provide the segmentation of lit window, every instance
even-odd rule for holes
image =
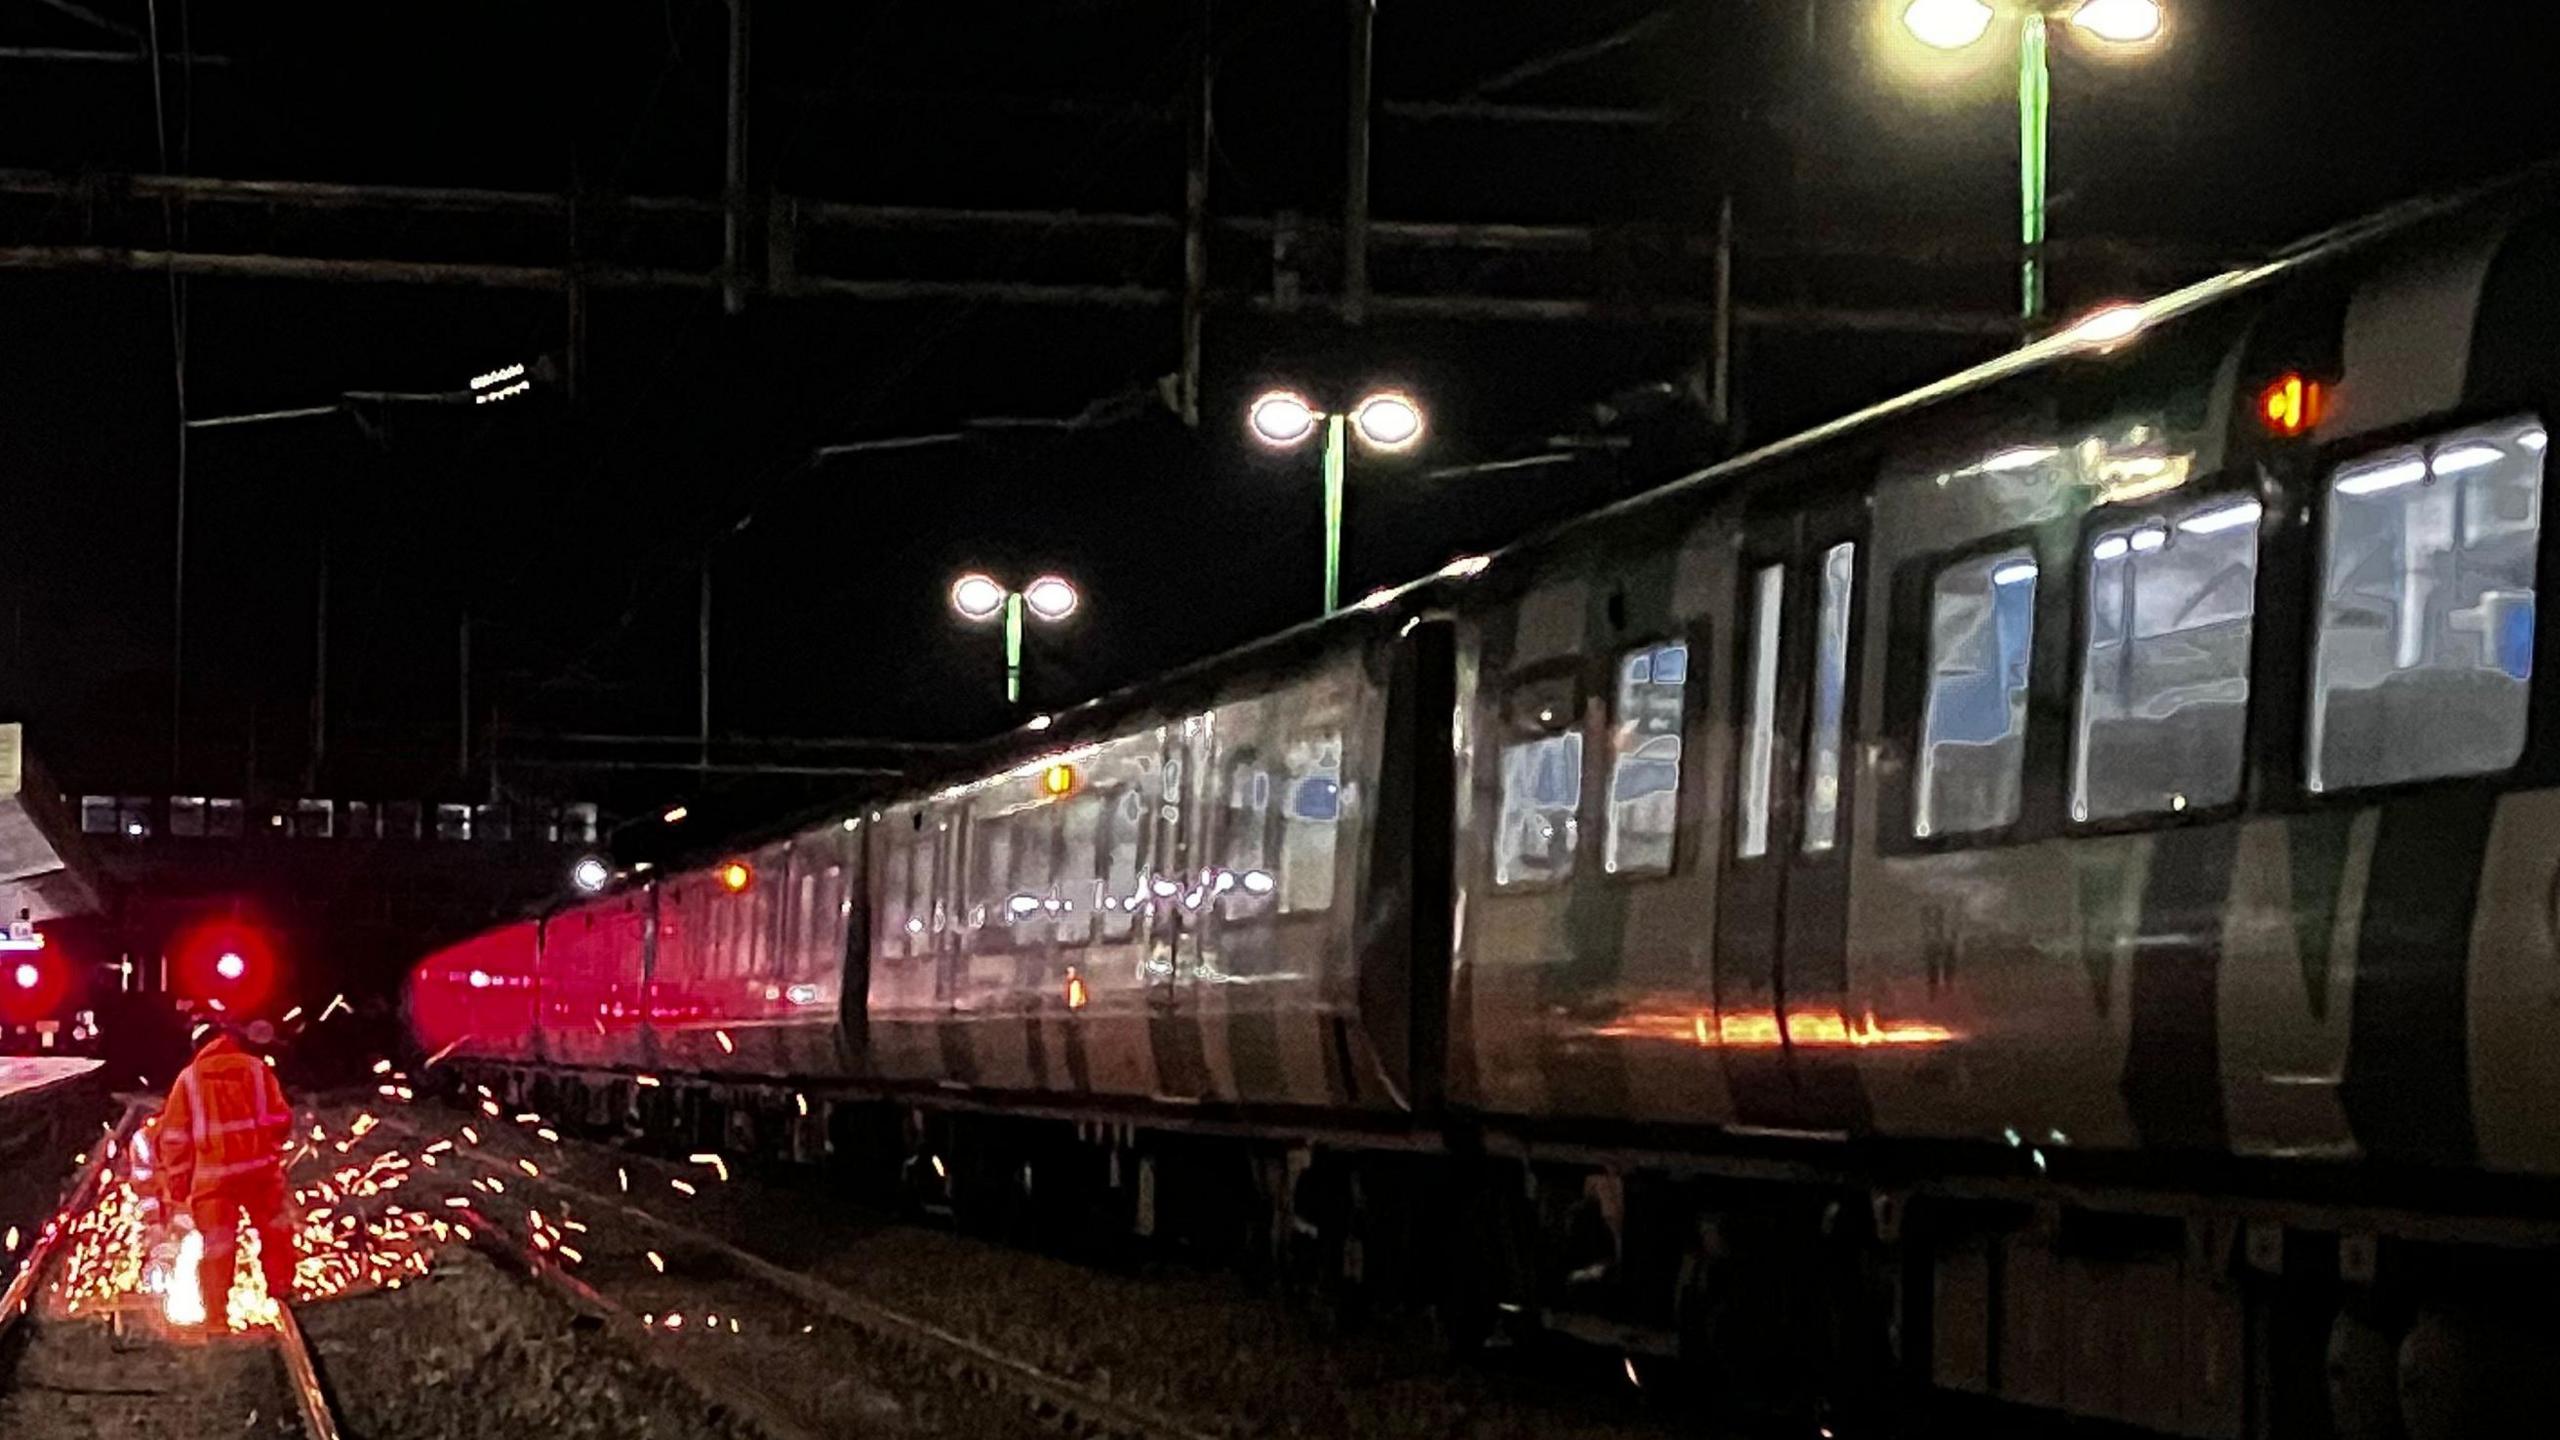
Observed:
[[[1932,588],[1928,684],[1922,727],[1913,831],[1920,838],[1997,830],[2015,822],[2019,813],[2038,567],[2031,551],[2022,547],[1960,561],[1939,572]]]
[[[899,957],[913,952],[913,936],[908,923],[911,911],[909,870],[915,842],[901,828],[883,830],[880,845],[882,873],[879,889],[880,908],[875,927],[880,954]]]
[[[1142,767],[1140,781],[1119,791],[1109,804],[1104,861],[1104,883],[1108,904],[1104,910],[1101,929],[1105,940],[1128,940],[1135,932],[1137,914],[1144,903],[1141,869],[1150,808],[1145,786],[1152,777],[1152,765]]]
[[[1684,702],[1690,651],[1684,642],[1639,649],[1620,658],[1611,746],[1611,772],[1603,844],[1603,867],[1610,874],[1667,874],[1674,867],[1683,740]]]
[[[1006,910],[1012,866],[1012,837],[1010,824],[1000,818],[974,822],[968,835],[969,881],[964,891],[965,927],[976,935],[971,948],[1000,948],[1007,921]]]
[[[1337,731],[1294,738],[1284,755],[1287,783],[1282,798],[1282,823],[1278,883],[1278,907],[1283,914],[1329,909],[1334,895],[1337,836],[1345,799],[1342,778],[1342,740]],[[1255,883],[1248,874],[1243,880],[1249,887]]]
[[[2322,559],[2322,596],[2306,756],[2309,788],[2324,791],[2498,771],[2515,763],[2524,746],[2536,629],[2535,590],[2540,493],[2547,436],[2539,422],[2518,419],[2355,460],[2329,477]]]
[[[1817,618],[1812,726],[1804,786],[1803,852],[1827,852],[1836,846],[1841,781],[1842,749],[1855,561],[1855,544],[1844,542],[1828,548],[1822,560],[1820,601]]]
[[[2225,497],[2095,534],[2086,555],[2088,617],[2084,642],[2071,800],[2074,820],[2093,820],[2211,808],[2237,799],[2242,779],[2261,509],[2255,499]]]
[[[435,810],[435,838],[439,840],[470,840],[472,833],[472,807],[464,804],[438,804]]]
[[[1526,684],[1513,694],[1510,705],[1512,732],[1532,736],[1503,746],[1500,756],[1501,799],[1494,860],[1496,886],[1528,885],[1560,880],[1570,875],[1578,845],[1583,753],[1578,700],[1569,681]]]
[[[1772,565],[1760,569],[1755,577],[1748,701],[1742,760],[1738,775],[1740,803],[1736,853],[1742,858],[1757,858],[1768,852],[1773,797],[1776,712],[1785,575],[1784,566]]]
[[[113,796],[87,795],[82,797],[81,806],[82,831],[91,834],[120,834],[117,799]]]
[[[1239,882],[1248,873],[1267,873],[1272,775],[1250,751],[1229,766],[1223,822],[1222,865],[1228,876],[1220,902],[1222,914],[1231,920],[1264,909],[1268,890],[1257,887],[1249,890]]]
[[[1102,891],[1100,844],[1103,819],[1110,797],[1088,789],[1063,805],[1060,823],[1062,860],[1059,869],[1059,893],[1066,903],[1058,919],[1057,938],[1061,944],[1082,945],[1090,941]]]
[[[1055,898],[1055,808],[1044,807],[1023,813],[1014,822],[1012,869],[1003,897],[1005,923],[1015,928],[1019,944],[1042,944],[1053,931],[1046,928],[1055,915],[1045,904]]]
[[[296,802],[292,828],[295,835],[306,838],[333,838],[335,834],[335,803],[325,799],[301,799]]]

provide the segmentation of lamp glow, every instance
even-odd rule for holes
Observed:
[[[1064,620],[1075,611],[1079,603],[1079,594],[1074,585],[1063,577],[1052,574],[1036,577],[1023,592],[1024,603],[1038,618],[1048,621]]]
[[[41,973],[33,963],[25,962],[16,966],[13,973],[13,979],[18,988],[26,990],[34,990],[41,980]]]
[[[1352,413],[1353,424],[1363,440],[1381,449],[1396,450],[1412,445],[1420,438],[1424,424],[1422,411],[1414,398],[1399,392],[1381,392],[1364,398]]]
[[[247,967],[245,959],[237,952],[225,952],[218,957],[214,967],[216,974],[226,981],[239,981],[245,975]]]
[[[611,878],[610,867],[599,857],[589,856],[581,859],[573,866],[571,877],[574,884],[580,889],[591,893],[602,890]]]
[[[1291,446],[1306,438],[1315,428],[1319,413],[1304,396],[1288,391],[1271,391],[1257,398],[1249,410],[1249,429],[1259,440],[1276,447]]]
[[[725,891],[734,894],[743,892],[752,884],[754,873],[752,867],[740,860],[732,860],[722,865],[716,873],[718,881]]]
[[[2063,338],[2072,344],[2096,348],[2108,348],[2130,339],[2146,325],[2147,319],[2142,306],[2126,304],[2103,308],[2083,318],[2065,332]]]
[[[2072,14],[2071,23],[2099,39],[2117,43],[2140,43],[2155,38],[2163,28],[2164,12],[2157,0],[2089,0]]]
[[[1903,10],[1902,21],[1906,29],[1921,42],[1935,48],[1952,50],[1971,45],[1983,37],[1995,17],[1994,9],[1982,0],[1914,0]],[[2093,6],[2105,0],[2092,0]]]
[[[950,596],[953,609],[966,620],[982,621],[994,618],[1003,608],[1007,592],[1001,584],[985,574],[972,572],[961,576],[952,586]]]

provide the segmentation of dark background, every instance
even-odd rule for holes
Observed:
[[[1089,606],[1068,628],[1032,636],[1033,700],[1058,706],[1312,616],[1320,578],[1314,457],[1258,454],[1241,436],[1245,401],[1271,375],[1346,389],[1392,379],[1426,397],[1432,433],[1416,457],[1352,469],[1346,594],[1401,579],[1996,352],[1999,338],[1747,328],[1737,343],[1738,425],[1720,434],[1696,403],[1709,327],[1646,319],[1641,294],[1605,322],[1338,321],[1324,303],[1334,261],[1316,241],[1295,315],[1241,303],[1270,282],[1267,251],[1227,239],[1213,249],[1202,422],[1196,432],[1147,398],[1180,361],[1172,310],[761,298],[729,317],[716,291],[598,293],[589,303],[584,387],[490,407],[399,406],[190,435],[184,761],[171,775],[171,569],[179,435],[172,318],[184,325],[186,413],[199,417],[319,404],[347,390],[452,391],[479,370],[563,352],[568,321],[557,294],[208,278],[129,274],[0,270],[0,695],[71,790],[335,796],[603,792],[626,814],[703,789],[694,775],[506,770],[507,734],[692,731],[700,567],[714,575],[714,728],[723,734],[957,739],[999,726],[997,637],[949,621],[944,588],[964,564],[1075,575]],[[1624,44],[1495,90],[1506,104],[1659,111],[1647,124],[1378,118],[1372,208],[1380,219],[1582,223],[1712,237],[1720,201],[1734,199],[1744,302],[2002,312],[2014,287],[2016,113],[2008,51],[1922,64],[1892,30],[1899,0],[1380,0],[1375,51],[1378,101],[1464,100],[1488,79],[1655,19]],[[726,6],[716,0],[300,6],[203,0],[0,0],[0,45],[98,50],[192,51],[224,63],[165,64],[157,113],[147,64],[0,58],[0,167],[88,177],[148,173],[716,198],[722,186]],[[2118,258],[2056,259],[2061,313],[2197,276],[2393,200],[2505,171],[2560,149],[2550,72],[2560,31],[2543,6],[2171,0],[2173,34],[2138,61],[2055,42],[2054,237],[2126,241]],[[1062,0],[1022,4],[756,1],[751,130],[756,191],[875,203],[1179,214],[1198,0]],[[1337,0],[1216,0],[1215,215],[1339,214],[1348,23]],[[876,274],[1096,275],[1179,286],[1179,233],[1090,256],[1061,234],[1018,230],[962,242],[895,236],[854,258]],[[354,221],[283,209],[224,220],[234,249],[480,258],[523,240],[488,218],[429,213]],[[1075,430],[975,429],[963,443],[809,463],[814,445],[952,430],[975,418],[1068,418],[1116,396],[1128,418]],[[1500,293],[1532,283],[1497,257],[1454,268],[1380,258],[1380,288]],[[62,197],[8,208],[0,247],[77,242],[94,218]],[[314,614],[323,546],[329,555],[330,754],[310,759]],[[1577,463],[1433,478],[1606,430],[1626,446]],[[1660,409],[1606,427],[1591,407],[1651,382],[1672,387]],[[471,741],[458,757],[457,638],[472,616]],[[1710,260],[1646,258],[1641,292],[1669,265],[1696,295]],[[1938,262],[1831,253],[1939,245]]]

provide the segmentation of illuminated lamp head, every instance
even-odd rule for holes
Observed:
[[[1321,415],[1305,397],[1294,392],[1281,390],[1264,393],[1253,402],[1248,415],[1248,427],[1252,435],[1263,443],[1276,447],[1287,447],[1296,444],[1311,433]]]
[[[1041,777],[1041,787],[1044,794],[1052,798],[1062,798],[1074,793],[1078,786],[1080,778],[1076,769],[1072,764],[1062,762],[1049,765],[1043,771]]]
[[[745,892],[751,885],[755,876],[752,867],[742,860],[731,860],[721,865],[715,873],[719,883],[724,890],[733,894]]]
[[[1002,584],[987,574],[973,572],[962,575],[954,583],[950,592],[950,602],[955,612],[964,619],[975,622],[992,619],[1004,609],[1008,593]]]
[[[1354,429],[1366,443],[1383,450],[1402,450],[1419,441],[1424,428],[1423,414],[1418,402],[1408,394],[1387,390],[1363,398],[1352,415]]]
[[[245,977],[248,968],[246,959],[238,952],[227,950],[219,955],[214,963],[215,974],[223,980],[236,982]]]
[[[1034,579],[1023,591],[1024,603],[1038,619],[1052,622],[1064,620],[1074,613],[1080,603],[1080,595],[1073,583],[1065,578],[1054,574],[1044,574]]]
[[[13,968],[12,979],[18,989],[31,991],[36,988],[42,979],[42,971],[32,962],[21,962]]]

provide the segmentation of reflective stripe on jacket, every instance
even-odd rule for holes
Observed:
[[[268,1065],[225,1036],[211,1042],[179,1076],[166,1102],[158,1128],[159,1156],[171,1196],[185,1198],[225,1188],[233,1181],[280,1171],[282,1147],[291,1131],[291,1107]]]

